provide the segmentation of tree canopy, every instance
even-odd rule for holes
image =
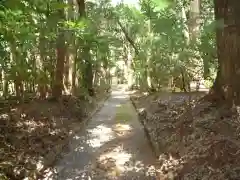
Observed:
[[[205,79],[205,85],[210,87],[215,76],[217,67],[215,37],[215,27],[213,3],[202,0],[201,4],[197,1],[169,1],[143,0],[139,1],[139,8],[123,3],[119,3],[115,6],[109,0],[93,1],[70,0],[66,1],[56,0],[41,1],[15,0],[1,1],[1,92],[3,96],[14,95],[20,98],[29,93],[38,94],[43,98],[50,96],[58,97],[63,93],[73,94],[83,92],[92,95],[94,86],[104,85],[109,85],[111,77],[110,71],[114,66],[122,70],[129,86],[135,85],[142,89],[153,89],[157,90],[163,87],[177,87],[188,92],[190,82]],[[120,61],[124,62],[125,71],[118,65]]]

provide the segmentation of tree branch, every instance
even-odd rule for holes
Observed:
[[[118,18],[116,18],[117,22],[125,36],[127,40],[131,45],[134,49],[136,54],[139,55],[139,51],[135,44],[133,40],[129,35],[125,28],[122,24]]]

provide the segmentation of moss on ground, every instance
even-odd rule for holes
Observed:
[[[133,108],[131,103],[129,101],[128,103],[122,104],[116,108],[116,112],[115,121],[119,123],[127,122],[131,120],[134,116],[133,115],[135,114],[133,114],[135,110]]]

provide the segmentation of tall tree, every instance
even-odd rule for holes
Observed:
[[[83,58],[85,63],[83,75],[83,84],[87,91],[90,96],[92,96],[94,95],[93,84],[93,66],[92,64],[90,51],[91,49],[88,39],[87,39],[82,42],[83,43],[83,47],[82,51],[83,53]],[[83,20],[87,18],[86,11],[86,4],[85,0],[77,0],[79,11],[78,10],[79,14],[81,20],[82,19]]]
[[[220,1],[216,0],[214,2],[215,13],[215,17],[217,22],[224,22],[224,26],[217,28],[216,36],[217,44],[217,54],[219,66],[217,76],[213,87],[212,92],[217,99],[218,100],[223,100],[230,104],[235,104],[239,105],[240,103],[240,59],[240,18],[239,20],[240,14],[240,1],[236,0],[224,0]]]
[[[64,9],[62,8],[58,10],[58,15],[60,22],[58,25],[59,26],[58,30],[58,34],[56,46],[57,58],[56,66],[54,83],[53,90],[53,97],[58,98],[62,95],[63,88],[63,84],[64,68],[66,52],[65,37],[65,33],[63,30],[62,25],[62,21],[66,20],[65,19]],[[62,2],[62,0],[58,0],[58,2]]]

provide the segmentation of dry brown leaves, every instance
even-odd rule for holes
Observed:
[[[0,115],[0,179],[4,179],[19,180],[28,177],[31,179],[36,179],[41,175],[42,171],[54,161],[55,155],[62,151],[72,132],[71,124],[76,124],[80,125],[80,123],[94,107],[96,100],[82,99],[70,96],[63,96],[59,102],[48,100],[34,100],[28,103],[17,105],[9,109],[9,111],[3,111]]]
[[[189,94],[180,93],[158,95],[158,98],[153,99],[152,97],[137,98],[132,98],[137,108],[145,108],[139,113],[140,119],[156,152],[159,157],[160,168],[159,172],[161,179],[181,179],[185,180],[200,179],[213,180],[240,179],[240,139],[239,134],[240,132],[239,123],[240,125],[239,116],[235,111],[229,110],[224,107],[220,109],[215,107],[211,107],[211,103],[203,102],[200,103],[196,100],[202,96],[202,94],[192,94],[189,102]]]

